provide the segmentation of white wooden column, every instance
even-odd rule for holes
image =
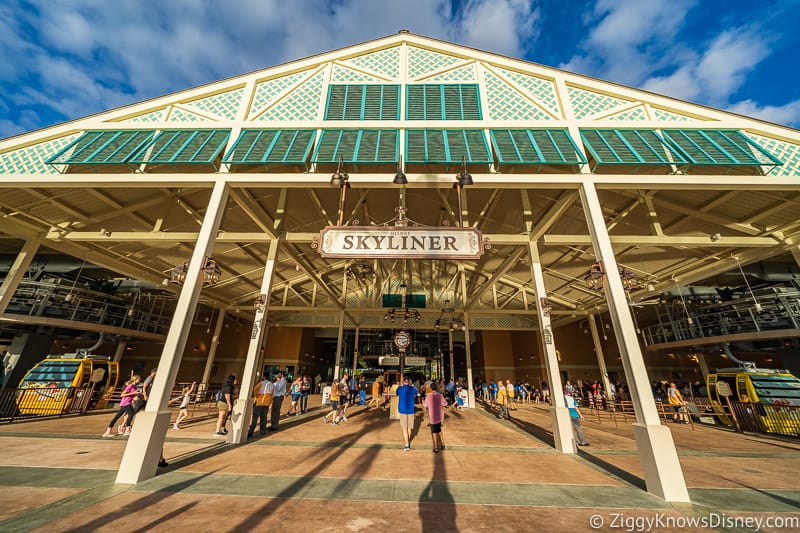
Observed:
[[[636,416],[633,428],[648,491],[668,501],[677,502],[689,502],[689,496],[681,467],[669,428],[661,425],[627,299],[618,271],[618,266],[606,225],[598,194],[592,182],[586,178],[580,189],[580,195],[595,253],[604,270],[604,290]]]
[[[604,389],[609,398],[613,400],[608,373],[601,344],[600,341],[594,314],[589,314],[588,319],[589,325],[595,350],[602,381]]]
[[[468,407],[475,408],[475,396],[473,388],[473,378],[471,352],[470,332],[469,323],[469,315],[466,308],[468,297],[466,293],[466,278],[463,263],[459,263],[459,268],[461,280],[461,284],[462,302],[464,306],[464,326],[463,328],[465,340],[465,349],[468,396]]]
[[[206,213],[187,270],[184,284],[179,294],[173,319],[165,340],[156,375],[146,408],[136,415],[136,422],[126,445],[116,479],[116,483],[135,483],[152,477],[156,474],[157,464],[161,455],[171,415],[167,406],[189,334],[202,287],[201,272],[207,258],[212,252],[229,193],[229,187],[223,178],[215,183],[209,199]]]
[[[355,331],[355,339],[353,353],[353,359],[352,372],[350,376],[351,378],[355,376],[357,368],[357,362],[359,351],[358,352],[359,343],[360,327],[356,324]]]
[[[453,332],[451,328],[449,328],[448,331],[449,360],[450,368],[450,379],[455,383],[456,376],[455,375],[454,361],[453,340]]]
[[[546,288],[544,283],[543,272],[537,244],[533,241],[528,241],[529,253],[531,260],[531,270],[536,296],[536,304],[541,346],[545,362],[552,404],[550,408],[553,428],[554,446],[557,450],[563,453],[576,453],[576,449],[569,412],[565,401],[563,387],[561,382],[553,332],[549,313],[542,304],[547,297]]]
[[[209,351],[201,382],[198,388],[198,393],[204,393],[208,390],[211,373],[219,343],[221,333],[226,315],[226,310],[222,309],[218,312],[217,319],[209,348]]]
[[[339,320],[335,365],[333,376],[334,381],[339,379],[343,376],[340,375],[343,343],[343,335],[345,317],[344,306],[340,312]],[[343,278],[343,285],[342,294],[343,306],[346,302],[347,286],[347,277],[345,272]]]
[[[12,264],[9,271],[0,287],[0,317],[4,314],[20,283],[37,252],[41,242],[37,239],[31,239],[25,242],[25,243]]]
[[[240,382],[239,397],[234,403],[232,421],[232,428],[227,437],[227,443],[244,443],[247,439],[247,430],[249,426],[253,407],[252,391],[258,381],[261,370],[258,366],[266,327],[266,321],[269,308],[269,297],[271,293],[277,254],[280,242],[279,240],[272,240],[269,246],[261,285],[260,294],[265,296],[265,302],[262,308],[256,308],[255,316],[243,372]]]

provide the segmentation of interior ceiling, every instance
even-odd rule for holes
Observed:
[[[322,258],[311,246],[311,238],[327,225],[336,225],[340,189],[327,184],[327,175],[320,175],[319,186],[288,188],[232,186],[212,256],[222,270],[221,282],[203,289],[202,298],[218,308],[238,308],[248,313],[261,287],[270,234],[285,238],[280,245],[270,301],[269,319],[279,323],[283,317],[303,309],[348,311],[349,322],[361,322],[360,309],[382,315],[380,294],[401,292],[400,283],[405,279],[409,292],[426,295],[428,311],[438,313],[448,299],[455,308],[477,314],[518,314],[534,319],[535,303],[527,238],[532,235],[539,246],[546,284],[556,324],[605,308],[604,294],[588,289],[582,279],[595,259],[578,190],[490,187],[485,183],[464,189],[464,224],[478,228],[494,242],[480,260],[463,262],[467,299],[462,296],[457,261],[425,261],[369,260],[377,275],[367,282],[349,280],[346,299],[342,295],[347,260]],[[618,260],[659,291],[692,284],[733,269],[748,264],[787,253],[800,236],[800,193],[785,191],[717,190],[603,190],[598,192]],[[157,286],[191,256],[210,195],[210,188],[102,187],[0,188],[0,244],[3,253],[16,254],[21,246],[20,237],[41,237],[42,246]],[[419,225],[458,225],[458,201],[454,188],[360,187],[354,179],[345,203],[344,223],[384,224],[396,215],[395,208],[404,201],[408,218]],[[634,301],[653,296],[645,288],[630,293]],[[523,197],[530,203],[532,214],[526,218]]]

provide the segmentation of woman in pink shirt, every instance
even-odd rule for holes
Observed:
[[[102,437],[113,437],[112,430],[117,420],[125,414],[124,428],[122,424],[119,429],[119,434],[126,434],[130,434],[131,421],[134,415],[134,411],[132,405],[133,400],[139,395],[137,387],[140,381],[139,375],[134,375],[127,383],[122,393],[119,410],[111,421]]]
[[[438,453],[440,449],[445,450],[445,445],[443,439],[442,428],[442,424],[444,417],[444,407],[448,404],[443,396],[438,392],[436,383],[431,383],[431,392],[427,394],[424,401],[424,407],[428,410],[431,433],[433,442],[433,452]]]

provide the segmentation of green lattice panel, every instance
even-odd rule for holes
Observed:
[[[59,172],[56,169],[44,163],[56,154],[79,136],[80,134],[71,135],[48,141],[16,150],[0,154],[0,174],[55,174]]]
[[[344,67],[340,65],[334,65],[333,73],[331,83],[369,82],[383,82],[384,80],[371,76],[361,72]]]
[[[176,123],[189,123],[206,122],[210,121],[210,119],[203,117],[176,107],[175,106],[170,114],[167,122]]]
[[[783,165],[775,167],[770,174],[776,176],[800,176],[800,145],[790,143],[745,132],[741,132],[746,136],[756,143],[762,148],[770,153],[782,161]]]
[[[486,70],[485,74],[487,97],[491,118],[497,120],[538,120],[543,121],[552,120],[552,117],[537,107],[513,87],[490,72]]]
[[[130,118],[122,122],[131,123],[150,123],[162,121],[166,110],[162,109],[156,111]]]
[[[695,120],[691,117],[682,115],[672,112],[656,108],[652,109],[654,118],[659,121],[682,122]]]
[[[416,79],[427,74],[457,63],[463,60],[456,57],[438,53],[423,49],[409,46],[408,49],[408,75],[410,79]]]
[[[242,100],[244,93],[244,88],[226,92],[200,99],[188,102],[193,107],[198,109],[199,111],[209,113],[219,117],[234,120],[237,116]]]
[[[310,75],[310,71],[306,71],[263,82],[257,85],[249,116],[251,118],[258,114],[276,100],[284,91],[298,83]]]
[[[635,108],[607,117],[608,120],[617,121],[644,121],[648,120],[647,115],[644,109],[640,106]]]
[[[531,95],[546,108],[551,111],[557,116],[561,115],[560,108],[558,102],[555,84],[551,81],[500,68],[502,74],[530,92]]]
[[[477,81],[477,77],[474,65],[470,64],[452,70],[430,78],[426,78],[425,83],[442,82],[465,83],[471,82],[473,83]]]
[[[400,47],[394,47],[349,59],[348,62],[357,67],[390,77],[393,80],[398,80],[400,76]]]
[[[308,121],[317,119],[322,91],[324,76],[324,70],[320,72],[300,85],[285,98],[258,118],[261,121]]]
[[[606,111],[608,111],[616,107],[629,104],[630,102],[622,99],[616,98],[610,96],[572,87],[567,88],[575,118],[580,119]]]

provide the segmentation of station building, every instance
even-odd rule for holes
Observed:
[[[169,416],[165,403],[175,382],[198,380],[206,387],[233,372],[248,391],[259,373],[280,368],[333,379],[355,369],[385,368],[386,357],[415,358],[407,371],[464,379],[468,385],[502,378],[560,390],[566,380],[625,384],[636,411],[635,433],[649,491],[671,502],[689,499],[669,430],[659,423],[650,384],[659,380],[702,381],[707,370],[743,359],[776,368],[798,369],[800,132],[795,129],[560,70],[403,32],[394,35],[141,102],[0,141],[0,227],[5,277],[0,290],[0,325],[6,352],[6,386],[13,386],[39,358],[89,346],[120,361],[124,375],[159,367],[154,395],[127,446],[118,480],[131,483],[154,475]],[[553,394],[555,448],[574,453],[569,417],[561,394]],[[243,442],[246,434],[240,421],[228,441]],[[242,397],[235,409],[248,419],[250,404]]]

